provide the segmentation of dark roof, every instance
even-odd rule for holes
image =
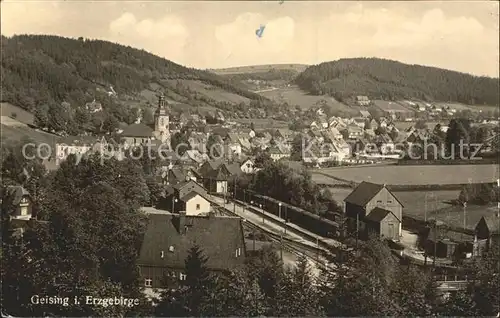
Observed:
[[[133,124],[123,129],[123,131],[120,136],[129,137],[152,137],[153,131],[153,129],[145,124],[140,123],[138,124]]]
[[[179,216],[168,213],[148,214],[149,221],[142,244],[138,261],[138,265],[180,268],[184,268],[186,258],[190,249],[194,246],[199,246],[203,253],[208,258],[206,266],[210,269],[230,269],[242,264],[245,257],[236,257],[235,253],[237,248],[242,248],[242,255],[245,255],[245,247],[241,219],[237,217],[219,216],[185,216],[187,229],[185,234],[179,234]],[[164,257],[160,258],[163,250]],[[172,245],[173,252],[169,251]]]
[[[179,198],[182,201],[186,202],[198,195],[205,199],[205,200],[209,201],[205,193],[198,191],[200,190],[194,189],[193,190],[187,193],[183,196]]]
[[[30,193],[25,189],[21,186],[8,186],[7,190],[9,194],[9,195],[13,195],[13,202],[11,202],[15,205],[18,205],[21,201],[24,196],[30,196]]]
[[[387,215],[392,213],[391,211],[377,207],[376,207],[364,218],[366,219],[375,222],[380,223]]]
[[[187,181],[181,182],[172,187],[178,192],[179,199],[180,198],[181,198],[193,191],[196,191],[201,194],[206,194],[206,192],[205,188],[198,183],[193,180],[189,180]]]
[[[381,191],[385,187],[382,185],[363,181],[363,182],[356,187],[343,201],[354,204],[360,206],[365,206],[375,195]]]
[[[498,217],[494,215],[489,215],[491,216],[483,216],[483,217],[490,233],[491,234],[500,234],[500,217]]]
[[[185,181],[186,179],[186,174],[179,168],[173,168],[170,170],[176,180],[180,182],[181,181]]]
[[[353,204],[364,207],[369,201],[385,187],[385,185],[377,184],[364,181],[358,185],[344,200],[345,202]],[[387,189],[403,208],[404,207],[398,198],[388,189]]]

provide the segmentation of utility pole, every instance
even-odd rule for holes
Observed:
[[[285,204],[285,223],[284,232],[286,236],[287,226],[288,220],[287,216],[288,218],[287,211],[287,207]]]
[[[359,213],[357,213],[356,216],[356,254],[358,251],[358,247],[359,231]]]
[[[255,237],[255,229],[253,229],[253,236],[252,234],[253,240],[253,250],[255,253],[255,240],[256,242]]]
[[[434,222],[434,228],[435,232],[434,239],[434,248],[433,267],[435,271],[436,262],[437,246],[438,235],[437,228],[437,219],[435,219]]]
[[[467,204],[465,201],[463,204],[463,228],[465,232],[466,229],[466,210]],[[463,235],[464,235],[462,230],[462,241],[463,239]]]
[[[316,255],[316,259],[319,263],[319,236],[316,236],[316,245],[317,251]]]
[[[283,233],[281,233],[280,236],[280,256],[282,262],[283,260]]]

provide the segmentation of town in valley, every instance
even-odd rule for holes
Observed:
[[[499,4],[475,3],[472,11],[452,3],[412,5],[405,3],[319,3],[315,10],[306,2],[248,3],[248,7],[206,1],[194,2],[123,3],[91,2],[24,3],[2,2],[1,127],[2,317],[151,316],[155,317],[242,316],[300,317],[361,316],[494,316],[500,313],[500,167],[500,126],[498,58],[498,17],[480,18]],[[317,18],[316,51],[307,51],[312,35],[301,38],[302,26]],[[463,55],[441,58],[437,52],[460,42]],[[21,25],[17,13],[22,11],[34,21]],[[385,28],[388,17],[399,22],[392,31]],[[450,37],[437,44],[431,39],[441,34]],[[206,27],[205,31],[186,23],[192,20]],[[472,59],[478,52],[494,60]],[[85,16],[63,25],[77,13]],[[358,54],[343,46],[359,46]],[[406,40],[411,41],[423,48],[408,47]],[[376,34],[365,32],[367,27],[377,28]],[[473,41],[481,49],[473,50],[468,41]],[[340,37],[330,47],[331,36]],[[396,48],[387,56],[385,47]],[[441,27],[428,25],[439,20]]]

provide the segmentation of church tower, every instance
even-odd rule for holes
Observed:
[[[155,128],[155,132],[160,134],[160,139],[162,139],[162,141],[165,137],[166,139],[169,134],[169,116],[167,112],[167,103],[163,94],[162,93],[159,97],[158,106],[157,110],[155,112],[154,116]]]

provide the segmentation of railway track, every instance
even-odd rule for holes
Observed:
[[[276,243],[284,250],[297,256],[304,256],[315,264],[319,269],[326,269],[326,263],[329,263],[328,260],[333,257],[320,248],[316,248],[296,241],[290,238],[268,230],[244,218],[244,226],[252,230],[257,230],[263,233],[265,237],[271,241]],[[212,201],[213,204],[220,208],[220,210],[227,215],[241,217],[229,209],[217,203]],[[319,259],[323,257],[323,261]]]

